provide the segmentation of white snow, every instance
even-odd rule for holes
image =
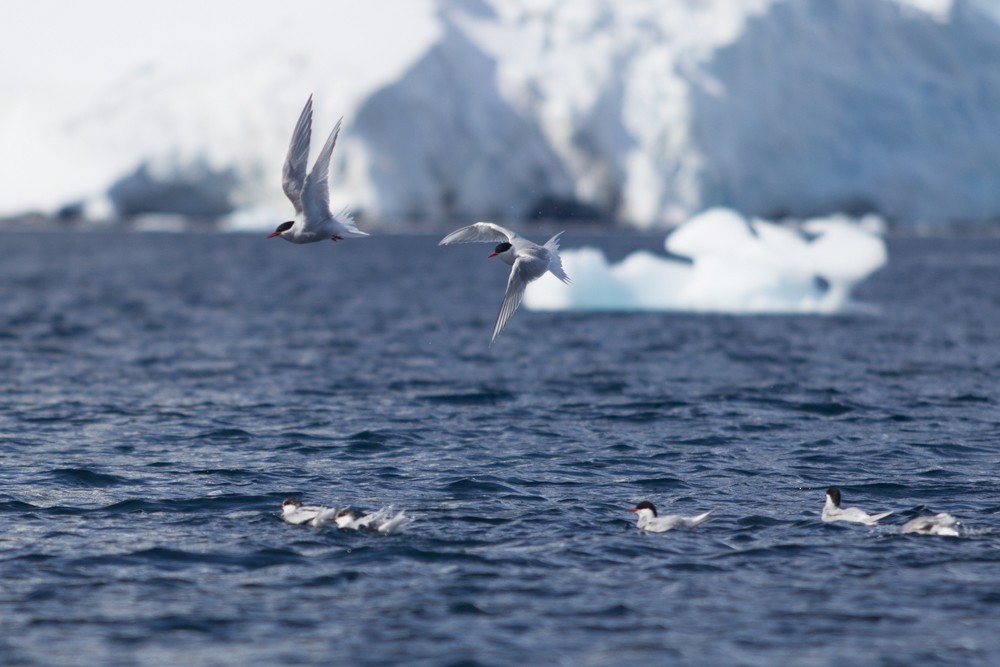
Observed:
[[[711,209],[678,226],[666,239],[665,248],[673,257],[637,251],[617,264],[609,264],[600,249],[592,248],[562,250],[563,267],[573,282],[566,285],[548,274],[529,286],[524,301],[526,307],[535,310],[682,310],[735,313],[834,313],[852,306],[849,297],[854,287],[886,263],[887,253],[883,239],[876,233],[885,223],[873,215],[857,221],[839,215],[808,220],[795,229],[762,220],[749,220],[728,209]]]
[[[294,124],[309,94],[314,93],[314,155],[341,114],[349,127],[352,113],[372,91],[393,81],[440,36],[434,0],[385,0],[376,4],[303,0],[292,3],[233,0],[178,0],[167,5],[153,0],[95,0],[83,3],[43,0],[7,7],[0,28],[0,83],[4,99],[0,116],[0,215],[31,209],[51,210],[72,200],[100,198],[112,184],[143,166],[166,182],[191,180],[208,169],[223,174],[231,170],[240,179],[234,198],[239,221],[273,226],[273,217],[287,216],[289,205],[280,188],[281,167]],[[353,202],[335,191],[331,200],[334,207]],[[339,145],[333,160],[342,165],[345,150]]]
[[[777,217],[875,211],[896,222],[1000,219],[1000,10],[994,0],[405,0],[273,3],[262,0],[178,0],[168,6],[150,0],[35,1],[7,6],[0,28],[0,149],[0,216],[87,200],[92,215],[108,209],[106,194],[116,182],[130,194],[130,207],[232,209],[231,225],[268,227],[288,213],[279,175],[292,126],[308,94],[315,93],[314,137],[317,145],[342,114],[346,122],[332,164],[333,206],[351,205],[377,219],[517,219],[532,215],[545,199],[588,204],[605,216],[643,226],[677,224],[708,208],[725,205],[748,215]]]

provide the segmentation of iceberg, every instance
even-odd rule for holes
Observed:
[[[573,282],[567,285],[547,275],[530,285],[524,299],[525,307],[534,310],[645,311],[667,310],[730,313],[837,313],[853,307],[850,296],[855,286],[887,263],[885,242],[878,233],[885,223],[873,214],[857,220],[841,215],[812,219],[792,227],[758,219],[748,219],[729,209],[712,209],[696,216],[672,231],[665,241],[666,257],[638,250],[616,264],[609,263],[601,250],[594,248],[566,249],[561,254],[564,267]]]

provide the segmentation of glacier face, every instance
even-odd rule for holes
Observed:
[[[1000,16],[980,0],[707,0],[664,3],[656,0],[507,0],[395,1],[375,5],[309,2],[292,7],[261,3],[252,22],[228,22],[226,10],[202,17],[197,40],[175,35],[168,48],[147,51],[137,63],[87,60],[94,45],[139,26],[95,22],[77,43],[69,33],[48,47],[81,59],[70,88],[60,84],[58,71],[0,74],[8,99],[0,113],[0,215],[36,208],[50,211],[77,200],[106,202],[112,185],[127,183],[128,204],[119,213],[171,208],[171,191],[188,193],[196,180],[197,200],[214,212],[225,201],[232,224],[267,227],[288,212],[278,181],[293,120],[309,92],[316,93],[315,135],[324,135],[341,114],[346,124],[332,164],[332,204],[354,206],[374,219],[521,219],[554,201],[641,226],[676,224],[712,206],[729,206],[747,215],[807,217],[837,211],[878,213],[897,221],[993,220],[1000,217]],[[0,28],[0,50],[25,48],[11,28]],[[94,4],[110,16],[121,2],[103,0]]]
[[[533,119],[517,112],[489,82],[496,81],[496,61],[476,46],[446,18],[443,36],[397,81],[376,91],[358,108],[353,126],[354,137],[363,144],[365,164],[357,172],[375,194],[365,209],[379,219],[404,219],[467,220],[471,218],[499,220],[520,219],[531,215],[531,205],[545,196],[567,197],[572,191],[572,180]]]
[[[938,221],[996,217],[1000,200],[1000,27],[964,3],[957,3],[945,20],[887,2],[803,0],[775,4],[767,15],[749,20],[739,40],[717,51],[704,67],[723,92],[692,87],[692,128],[703,156],[701,201],[731,206],[750,215],[804,217],[836,210],[859,213],[875,211],[892,219]]]

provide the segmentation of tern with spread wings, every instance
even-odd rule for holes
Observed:
[[[310,173],[306,173],[311,133],[312,111],[312,97],[311,95],[302,111],[295,127],[283,169],[282,180],[283,190],[295,208],[295,219],[280,224],[267,238],[280,237],[290,242],[300,244],[316,242],[328,239],[336,241],[349,237],[363,237],[369,235],[356,227],[352,217],[346,208],[336,215],[331,212],[329,202],[329,169],[331,156],[341,127],[342,118],[338,121],[318,156]]]
[[[563,232],[558,233],[543,245],[536,244],[498,225],[488,222],[479,222],[452,232],[440,241],[439,245],[479,242],[498,243],[489,257],[498,257],[512,267],[503,301],[493,331],[491,345],[521,302],[527,285],[549,271],[565,283],[571,282],[563,269],[559,253],[559,238]]]

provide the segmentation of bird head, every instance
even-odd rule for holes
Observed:
[[[493,252],[487,257],[490,258],[501,255],[506,252],[507,252],[512,248],[512,244],[508,242],[504,242],[499,244],[495,247]]]
[[[295,221],[287,221],[280,224],[273,232],[269,234],[267,238],[272,238],[280,235],[291,228]]]
[[[639,515],[648,514],[655,518],[658,515],[655,507],[650,501],[642,501],[633,508],[627,510],[630,512],[636,513]]]
[[[286,498],[281,504],[281,508],[283,513],[287,513],[291,512],[300,507],[304,504],[299,500],[295,498]]]

